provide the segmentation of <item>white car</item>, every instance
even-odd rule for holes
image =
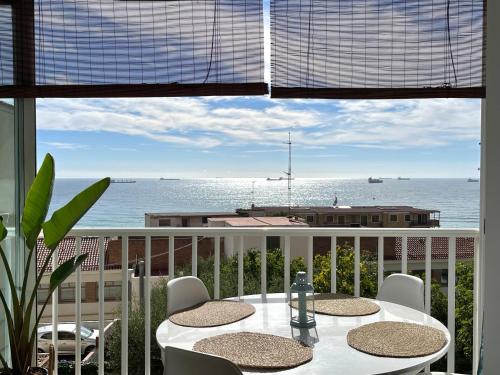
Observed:
[[[76,345],[75,340],[76,324],[58,324],[58,354],[65,355],[74,355]],[[85,356],[91,352],[97,345],[97,338],[99,335],[99,331],[91,329],[81,326],[80,330],[81,334],[81,354]],[[50,344],[52,344],[52,324],[38,328],[38,353],[48,353]]]

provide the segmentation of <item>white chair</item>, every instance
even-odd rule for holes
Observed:
[[[224,358],[203,353],[167,346],[163,350],[164,375],[242,375],[241,370],[232,362]]]
[[[381,301],[385,301],[400,304],[422,312],[425,310],[424,303],[424,283],[420,278],[413,276],[402,274],[392,274],[384,280],[377,295],[377,299]]]
[[[184,276],[186,277],[181,277],[171,280],[167,283],[167,314],[170,315],[176,312],[196,305],[204,302],[210,300],[210,297],[207,289],[201,280],[192,276]]]

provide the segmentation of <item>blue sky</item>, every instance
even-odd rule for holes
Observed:
[[[266,97],[215,98],[74,99],[41,99],[37,101],[38,129],[37,140],[39,161],[47,151],[56,157],[58,177],[100,177],[104,176],[145,178],[172,177],[255,177],[280,176],[287,167],[287,150],[284,144],[288,131],[292,131],[294,175],[298,177],[366,178],[370,176],[453,177],[477,176],[479,163],[480,101],[463,99],[404,100],[358,100],[344,101],[322,100],[272,100]]]

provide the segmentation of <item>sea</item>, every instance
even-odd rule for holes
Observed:
[[[225,211],[232,212],[236,209],[248,207],[253,203],[257,205],[288,205],[287,181],[268,181],[264,178],[209,178],[207,179],[183,179],[177,180],[137,179],[135,183],[113,183],[91,210],[79,222],[76,227],[144,227],[145,213],[175,212],[196,212]],[[371,184],[365,179],[329,179],[297,178],[292,181],[292,205],[311,206],[333,205],[335,195],[338,200],[338,205],[346,206],[355,205],[408,205],[420,208],[440,210],[441,228],[477,228],[479,224],[479,200],[480,196],[479,183],[469,182],[465,179],[431,179],[417,178],[408,180],[384,179],[383,183]],[[90,179],[56,179],[51,207],[51,212],[65,204],[76,194],[94,181]]]

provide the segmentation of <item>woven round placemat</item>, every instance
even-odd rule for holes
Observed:
[[[311,360],[313,356],[313,352],[311,348],[295,340],[289,338],[267,334],[248,332],[237,332],[224,334],[203,339],[194,344],[193,350],[226,358],[242,368],[251,369],[283,369],[296,367]]]
[[[169,317],[170,321],[178,325],[190,327],[211,327],[229,324],[243,319],[255,313],[255,308],[250,304],[238,301],[216,300],[211,300],[185,310],[173,314]]]
[[[443,348],[446,344],[447,340],[443,331],[432,327],[413,323],[397,322],[386,321],[368,324],[352,330],[348,332],[347,341],[350,346],[360,351],[377,356],[401,358],[408,358],[426,356],[437,352]]]
[[[342,294],[324,293],[314,295],[315,304],[314,305],[315,313],[320,314],[339,316],[360,316],[369,315],[377,313],[380,309],[379,305],[365,299]],[[308,311],[312,311],[312,301],[308,299],[307,304]],[[299,302],[295,299],[291,301],[292,307],[297,308]]]

